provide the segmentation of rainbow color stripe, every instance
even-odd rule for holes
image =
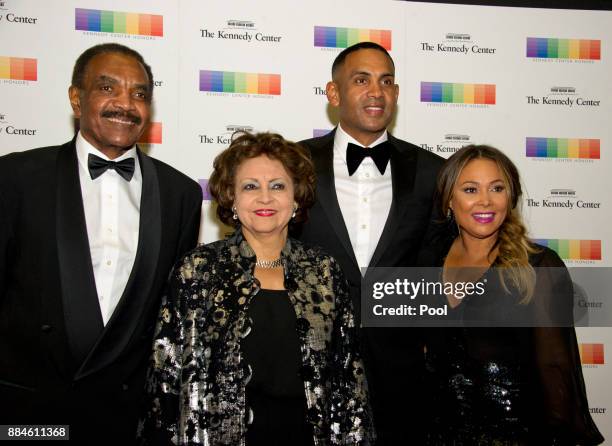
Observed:
[[[0,78],[4,79],[37,81],[37,59],[29,58],[10,57],[6,56],[0,56]]]
[[[492,84],[474,84],[454,83],[432,82],[421,82],[421,102],[446,103],[481,104],[487,104],[494,105],[496,102],[496,85]]]
[[[314,26],[314,47],[346,48],[361,42],[373,42],[379,44],[390,52],[392,45],[392,34],[391,30],[360,29],[352,28],[346,28],[319,26]]]
[[[605,364],[604,353],[604,344],[598,343],[580,343],[579,346],[579,351],[582,364],[595,365],[601,365]]]
[[[163,37],[163,15],[158,15],[122,12],[76,8],[75,11],[75,30],[128,34],[135,35],[154,36]]]
[[[601,40],[568,39],[548,38],[541,38],[527,37],[527,57],[540,58],[569,59],[592,60],[601,60]]]
[[[564,158],[587,159],[600,159],[600,139],[578,139],[556,138],[526,137],[526,156],[540,158]]]
[[[330,131],[331,133],[331,129],[313,129],[313,138],[315,138],[327,135]]]
[[[602,255],[601,240],[578,240],[556,239],[537,239],[533,242],[547,247],[553,250],[564,260],[602,260]]]
[[[208,179],[198,179],[198,182],[201,188],[203,196],[203,200],[207,201],[211,201],[212,199],[208,186]]]
[[[140,138],[138,142],[148,144],[162,144],[162,127],[163,127],[161,122],[150,122],[148,126],[143,133]]]
[[[281,95],[281,75],[277,74],[245,73],[235,72],[218,71],[200,70],[199,90],[212,92],[257,94],[268,95]]]

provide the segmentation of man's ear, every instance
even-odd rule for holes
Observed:
[[[326,95],[328,100],[331,105],[335,107],[339,106],[340,102],[339,90],[338,85],[333,81],[331,81],[326,84]]]
[[[72,84],[68,90],[70,103],[76,118],[81,118],[80,95],[80,89]]]

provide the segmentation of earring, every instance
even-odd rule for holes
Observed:
[[[296,217],[296,213],[298,209],[298,205],[296,204],[294,204],[292,216],[291,218],[295,218]]]
[[[232,215],[233,220],[237,220],[238,218],[237,211],[236,213],[236,208],[234,205],[231,209],[233,213],[233,217]]]
[[[449,208],[447,209],[446,218],[448,222],[452,221],[454,217],[453,212],[451,208]]]

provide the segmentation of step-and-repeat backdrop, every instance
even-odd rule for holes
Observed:
[[[503,149],[521,169],[527,193],[522,207],[533,237],[557,251],[569,266],[610,266],[612,234],[609,221],[611,211],[612,89],[609,78],[612,71],[612,12],[572,11],[353,0],[296,2],[279,1],[121,0],[0,0],[0,154],[64,142],[73,137],[74,124],[67,93],[74,61],[85,48],[103,42],[117,42],[138,49],[153,68],[155,83],[153,122],[140,143],[146,151],[198,180],[205,192],[201,238],[205,242],[217,239],[226,231],[216,221],[205,189],[215,155],[227,146],[235,129],[274,130],[295,141],[327,133],[335,124],[334,110],[327,106],[325,91],[333,58],[346,46],[368,39],[387,47],[395,61],[400,91],[399,112],[391,130],[397,136],[446,157],[467,143],[487,143]],[[612,387],[608,383],[612,330],[608,328],[578,329],[581,352],[592,414],[606,437],[612,438]]]

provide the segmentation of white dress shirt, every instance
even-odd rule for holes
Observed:
[[[346,159],[346,149],[349,142],[364,147],[349,135],[338,125],[335,135],[333,164],[336,194],[342,214],[359,267],[364,268],[368,266],[375,250],[387,220],[392,200],[392,184],[390,162],[382,176],[371,157],[366,157],[353,175],[349,177]],[[388,140],[386,130],[375,142],[371,144],[372,150],[376,150],[375,146]]]
[[[135,158],[135,170],[131,181],[125,181],[114,169],[110,169],[92,181],[88,168],[88,154],[93,154],[103,159],[110,160],[85,140],[79,132],[76,141],[76,146],[79,169],[79,175],[90,251],[99,303],[104,325],[109,321],[122,295],[134,264],[138,244],[141,194],[142,190],[142,177],[138,157],[134,146],[113,161],[119,161],[129,158]]]

